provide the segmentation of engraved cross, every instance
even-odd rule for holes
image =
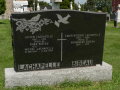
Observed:
[[[61,38],[56,40],[62,41],[61,42],[61,62],[63,59],[63,41],[66,40],[68,40],[63,38],[63,33],[61,33]]]

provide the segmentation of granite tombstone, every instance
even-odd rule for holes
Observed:
[[[66,68],[70,68],[88,66],[92,66],[97,64],[101,64],[102,66],[103,49],[104,45],[105,23],[106,19],[106,14],[102,13],[84,12],[77,11],[71,10],[53,10],[49,11],[43,11],[31,13],[15,13],[11,15],[12,36],[14,61],[14,67],[15,71],[25,71],[40,70],[53,69]]]

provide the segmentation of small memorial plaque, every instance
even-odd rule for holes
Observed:
[[[102,13],[82,12],[78,11],[66,10],[59,10],[57,11],[43,11],[31,13],[15,13],[11,15],[12,36],[13,44],[14,64],[15,71],[25,71],[40,70],[53,69],[66,68],[70,68],[88,66],[93,66],[97,64],[102,64],[103,51],[104,43],[105,26],[106,18],[106,14]]]

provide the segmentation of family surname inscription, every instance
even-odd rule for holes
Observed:
[[[77,11],[71,10],[52,10],[50,11],[43,11],[31,13],[15,13],[11,15],[12,35],[13,45],[14,63],[14,67],[15,71],[25,71],[40,70],[51,69],[68,68],[75,67],[88,66],[92,66],[98,64],[102,64],[103,50],[104,44],[105,24],[106,14],[102,13],[84,12]]]

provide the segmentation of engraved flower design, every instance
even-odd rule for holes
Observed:
[[[41,31],[42,26],[52,24],[50,23],[54,23],[58,28],[60,25],[60,23],[67,24],[70,22],[66,21],[70,18],[68,17],[72,17],[68,14],[66,17],[62,17],[60,14],[56,14],[58,18],[58,21],[54,20],[56,21],[54,21],[50,19],[44,18],[40,19],[41,15],[39,14],[33,17],[29,20],[23,19],[25,18],[21,19],[11,19],[15,21],[16,21],[16,25],[17,25],[16,31],[20,31],[22,34],[24,31],[28,31],[32,33],[33,34],[39,31]]]
[[[22,21],[18,21],[19,22],[15,22],[17,23],[15,24],[19,26],[23,24]]]

